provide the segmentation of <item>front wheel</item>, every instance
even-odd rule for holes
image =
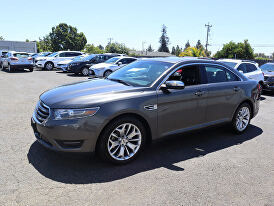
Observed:
[[[14,71],[12,67],[11,67],[9,63],[8,68],[8,72],[13,72]]]
[[[98,144],[98,151],[101,158],[116,164],[124,164],[129,162],[135,159],[143,149],[145,144],[146,136],[146,131],[142,123],[138,119],[131,117],[124,117],[112,122],[105,128],[100,137]]]
[[[234,115],[232,122],[232,126],[235,132],[239,134],[244,132],[246,130],[249,125],[251,117],[251,109],[249,104],[245,103],[244,103],[239,106]]]
[[[45,69],[51,71],[54,67],[53,63],[51,62],[47,62],[44,67]]]
[[[33,68],[29,68],[29,71],[32,72],[33,72]]]
[[[86,67],[84,67],[81,72],[83,76],[87,76],[89,73],[89,69]]]
[[[106,77],[107,77],[113,72],[109,70],[108,70],[106,71],[105,71],[103,76]]]

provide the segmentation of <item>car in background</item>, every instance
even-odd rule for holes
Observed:
[[[70,65],[71,62],[77,62],[86,57],[87,56],[89,55],[85,54],[80,56],[75,57],[72,59],[65,60],[58,63],[56,68],[59,70],[63,70],[61,71],[66,72],[69,70],[67,70],[69,65]]]
[[[77,75],[81,73],[84,77],[85,76],[89,75],[89,68],[93,65],[101,63],[106,61],[110,59],[111,58],[118,56],[122,56],[119,54],[92,54],[84,58],[79,61],[71,62],[68,67],[68,71],[71,72],[75,73]]]
[[[2,58],[6,57],[4,56],[9,52],[7,51],[1,51],[0,49],[0,66],[2,66]]]
[[[259,84],[260,82],[260,86],[263,87],[264,78],[263,73],[256,62],[247,60],[228,59],[220,59],[216,61],[218,61],[223,63],[237,70],[242,73],[247,77],[250,79],[256,80]]]
[[[9,72],[12,72],[16,70],[20,70],[29,69],[30,72],[34,71],[33,70],[33,66],[34,66],[32,57],[27,53],[25,52],[19,52],[11,51],[13,52],[8,52],[2,60],[1,66],[2,64],[2,70],[6,69],[7,68]]]
[[[105,77],[109,76],[112,72],[117,70],[122,67],[137,60],[136,58],[130,57],[121,56],[119,57],[114,57],[108,60],[103,63],[98,64],[94,65],[89,68],[90,72],[91,75],[95,75],[97,77]]]
[[[260,68],[262,71],[264,75],[264,81],[263,90],[274,92],[274,64],[273,62],[271,63],[267,63],[261,66]]]
[[[33,53],[32,57],[34,60],[35,65],[36,64],[38,60],[51,54],[53,53],[51,52],[42,52],[34,54]]]
[[[87,81],[61,86],[44,92],[40,97],[31,119],[31,123],[35,137],[40,144],[49,149],[57,151],[76,153],[95,152],[103,159],[118,164],[124,164],[133,160],[145,149],[145,145],[153,140],[197,129],[225,123],[229,124],[233,131],[239,134],[244,132],[248,128],[251,119],[255,117],[259,110],[259,89],[258,82],[249,79],[239,72],[217,61],[202,59],[170,57],[171,58],[160,58],[142,59],[129,64],[114,72],[104,79],[97,78]]]
[[[55,52],[51,54],[50,55],[45,57],[39,58],[36,64],[36,67],[41,68],[47,70],[51,70],[55,67],[57,67],[57,64],[62,61],[66,60],[70,60],[76,57],[77,56],[83,55],[83,53],[78,51],[58,51],[60,52]]]

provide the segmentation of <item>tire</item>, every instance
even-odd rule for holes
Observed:
[[[3,72],[5,68],[4,67],[2,62],[1,64],[1,69]]]
[[[51,62],[46,62],[44,66],[44,69],[49,71],[53,70],[54,66],[55,65]]]
[[[246,103],[242,103],[237,109],[234,115],[232,122],[232,127],[235,133],[240,134],[244,132],[248,127],[250,123],[251,117],[251,109],[249,104]]]
[[[29,71],[32,72],[33,72],[33,68],[29,68]]]
[[[8,68],[8,72],[10,72],[10,73],[14,71],[13,67],[12,69],[9,63]]]
[[[111,70],[107,70],[106,72],[105,70],[103,77],[107,77],[113,72]]]
[[[127,116],[116,120],[107,125],[101,134],[99,140],[98,139],[97,151],[99,155],[103,160],[117,164],[125,164],[130,162],[134,160],[140,153],[144,149],[146,138],[146,131],[144,126],[141,121],[133,117]],[[125,136],[123,134],[125,130]]]
[[[81,71],[82,75],[84,76],[88,76],[89,74],[89,69],[87,67],[83,67]]]

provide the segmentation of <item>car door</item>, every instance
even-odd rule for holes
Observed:
[[[240,78],[235,74],[226,68],[218,65],[210,64],[206,64],[202,66],[201,72],[207,79],[207,92],[208,90],[207,98],[206,121],[207,123],[215,121],[228,121],[232,116],[235,109],[235,105],[238,105],[241,93],[244,92],[239,85]]]
[[[178,90],[174,89],[169,89],[166,91],[162,89],[158,89],[157,92],[158,102],[157,106],[158,116],[158,127],[159,135],[163,136],[183,131],[189,129],[197,127],[205,122],[206,103],[206,99],[207,93],[205,85],[201,84],[200,69],[199,65],[194,65],[184,66],[180,68],[167,79],[170,80],[176,80],[183,81],[186,88]]]

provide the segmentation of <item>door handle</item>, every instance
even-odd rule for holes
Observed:
[[[201,96],[205,94],[205,91],[198,91],[194,93],[196,96]]]
[[[238,87],[234,87],[234,91],[237,92],[241,89]]]

